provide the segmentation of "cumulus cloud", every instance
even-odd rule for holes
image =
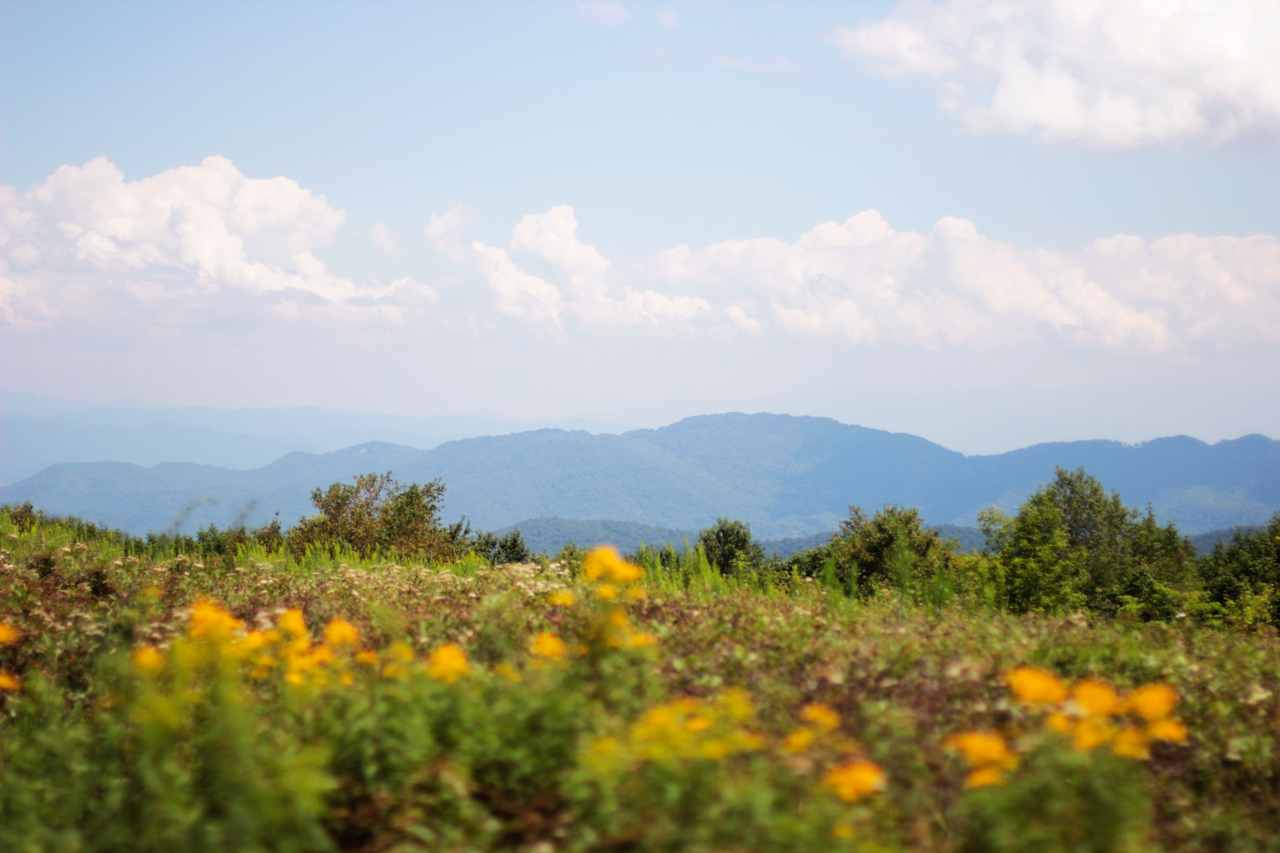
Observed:
[[[1280,126],[1280,5],[1268,0],[1152,0],[1009,3],[998,0],[901,0],[886,16],[862,25],[836,29],[832,40],[845,53],[881,75],[921,77],[937,82],[941,105],[975,131],[1037,133],[1047,138],[1115,148],[1128,148],[1190,140],[1225,141],[1250,132],[1275,132]]]
[[[437,252],[455,261],[463,258],[466,248],[464,233],[470,217],[466,210],[454,204],[443,212],[432,214],[423,231],[427,243]]]
[[[793,240],[762,238],[724,241],[698,247],[678,245],[659,252],[639,268],[619,270],[598,248],[582,239],[573,207],[560,206],[519,219],[505,248],[473,243],[473,255],[502,313],[540,323],[695,330],[719,327],[736,333],[925,347],[1009,348],[1044,341],[1105,350],[1166,351],[1195,344],[1280,340],[1280,240],[1271,236],[1238,237],[1174,235],[1153,239],[1122,235],[1103,238],[1069,251],[1020,246],[983,234],[972,221],[943,216],[927,232],[897,229],[875,210],[862,211],[842,221],[819,223]]]
[[[571,206],[558,206],[538,214],[524,215],[514,227],[509,249],[537,258],[556,271],[560,284],[553,284],[519,267],[504,249],[473,242],[473,251],[496,298],[498,308],[506,314],[559,323],[561,307],[584,326],[619,326],[684,324],[710,309],[710,304],[698,295],[663,293],[655,290],[615,284],[611,277],[610,263],[598,249],[578,238],[576,214]]]
[[[246,177],[226,158],[209,157],[197,165],[175,168],[132,182],[107,158],[61,167],[27,194],[2,187],[0,200],[0,319],[12,325],[28,325],[75,314],[91,318],[105,304],[124,298],[150,307],[185,306],[230,292],[252,295],[269,305],[292,304],[298,316],[311,306],[317,311],[385,317],[395,313],[375,304],[410,294],[411,287],[360,284],[331,271],[315,253],[331,243],[345,216],[322,197],[283,177],[260,179]]]
[[[577,6],[579,14],[587,20],[598,25],[611,28],[623,25],[630,18],[629,13],[622,3],[611,0],[579,0]]]
[[[1012,346],[1050,338],[1081,346],[1159,351],[1199,342],[1280,341],[1280,241],[1271,236],[1233,237],[1174,235],[1152,240],[1131,236],[1104,237],[1072,252],[1020,247],[982,234],[972,222],[946,216],[925,233],[893,228],[877,211],[864,211],[846,220],[819,224],[792,241],[763,238],[720,242],[698,248],[680,245],[657,254],[654,272],[670,286],[688,288],[732,306],[747,296],[768,307],[768,319],[777,330],[797,336],[842,338],[853,343],[887,342],[923,346]],[[729,319],[741,329],[754,331],[744,311],[727,308]]]

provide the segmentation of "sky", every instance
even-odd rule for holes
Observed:
[[[995,452],[1045,440],[1280,434],[1280,72],[1280,5],[1271,0],[1097,0],[778,3],[552,1],[515,3],[4,4],[0,28],[0,389],[95,403],[233,407],[319,406],[411,415],[492,415],[620,430],[728,410],[791,412],[918,434],[965,452]]]

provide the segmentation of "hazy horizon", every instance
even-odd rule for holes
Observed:
[[[102,403],[219,409],[319,407],[387,417],[438,416],[619,431],[723,411],[780,411],[918,435],[964,453],[995,453],[1040,442],[1101,438],[1131,442],[1184,433],[1210,442],[1252,433],[1280,436],[1280,398],[1265,390],[1280,348],[1280,6],[1248,1],[1032,4],[1009,16],[995,0],[784,5],[569,0],[493,8],[418,5],[244,7],[235,15],[184,2],[161,8],[17,6],[0,34],[0,75],[28,83],[0,90],[0,242],[0,362],[0,390]]]

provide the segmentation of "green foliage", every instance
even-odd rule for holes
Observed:
[[[1146,842],[1151,830],[1151,807],[1140,768],[1135,762],[1104,753],[1075,751],[1055,739],[1042,739],[1036,748],[1023,755],[1023,762],[1007,784],[977,790],[965,797],[957,814],[958,849],[986,853],[1032,853],[1036,851],[1080,851],[1084,853],[1119,853],[1149,849]]]
[[[390,473],[359,475],[352,484],[335,483],[324,489],[315,489],[310,497],[319,514],[304,519],[290,530],[285,542],[291,553],[299,557],[311,546],[333,547],[339,545],[351,548],[363,558],[378,554],[395,554],[404,557],[438,559],[456,556],[461,550],[458,533],[444,528],[440,520],[440,507],[446,487],[440,480],[403,486],[392,479]]]
[[[954,546],[935,531],[927,528],[916,510],[887,506],[869,518],[859,507],[853,507],[828,545],[792,559],[790,566],[801,575],[822,578],[825,585],[841,589],[850,595],[866,598],[881,590],[894,590],[905,595],[914,602],[940,606],[949,601],[955,591],[954,566]]]
[[[990,549],[1004,567],[1004,588],[1001,604],[1014,612],[1059,612],[1085,608],[1112,616],[1123,610],[1143,618],[1171,618],[1177,610],[1178,590],[1192,590],[1196,581],[1195,552],[1189,541],[1179,535],[1174,525],[1159,526],[1149,510],[1144,515],[1124,506],[1118,494],[1108,495],[1100,483],[1082,470],[1071,472],[1058,468],[1054,481],[1031,496],[1012,519],[992,510],[983,514],[980,520]]]
[[[700,532],[698,542],[708,561],[723,575],[743,575],[757,570],[764,562],[764,553],[760,545],[754,541],[749,526],[743,522],[720,517],[713,526]]]
[[[1236,624],[1246,625],[1269,624],[1280,628],[1280,514],[1276,514],[1266,527],[1251,531],[1237,532],[1229,543],[1217,545],[1203,563],[1202,571],[1205,589],[1211,601],[1219,605],[1227,619]]]

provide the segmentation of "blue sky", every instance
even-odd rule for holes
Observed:
[[[1280,404],[1259,392],[1260,371],[1280,353],[1280,63],[1280,10],[1268,1],[1028,4],[1010,17],[989,1],[802,4],[567,2],[513,4],[133,4],[129,6],[32,4],[6,11],[1,33],[0,160],[0,248],[0,358],[26,366],[0,380],[4,388],[78,399],[214,405],[345,404],[409,414],[494,412],[631,427],[727,408],[796,411],[921,434],[963,450],[995,450],[1055,437],[1280,434]]]

